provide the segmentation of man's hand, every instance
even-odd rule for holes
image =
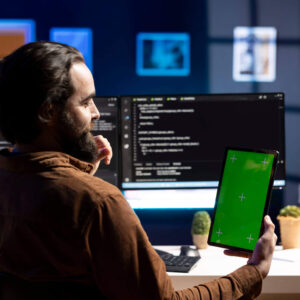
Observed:
[[[251,257],[248,261],[248,264],[252,264],[257,266],[261,273],[264,278],[266,277],[270,269],[272,258],[276,243],[277,237],[274,232],[275,226],[272,222],[270,216],[265,216],[264,221],[264,234],[261,236],[256,245],[253,253]]]
[[[248,264],[256,265],[259,270],[264,278],[266,277],[270,269],[272,258],[276,243],[277,237],[274,232],[275,226],[272,222],[270,216],[264,216],[264,234],[261,236],[256,244],[254,251],[252,255],[246,253],[233,251],[229,250],[225,250],[223,253],[230,256],[249,257]]]
[[[94,167],[91,173],[91,175],[94,175],[98,168],[101,161],[104,160],[105,165],[109,165],[113,154],[111,146],[108,140],[101,135],[99,135],[94,137],[96,143],[98,148],[98,156],[97,160],[93,163],[94,165]]]

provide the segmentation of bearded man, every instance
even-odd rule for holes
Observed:
[[[90,132],[100,115],[93,101],[95,90],[93,78],[80,53],[72,47],[52,42],[35,42],[23,46],[2,60],[0,64],[0,132],[5,139],[14,145],[13,149],[5,149],[0,152],[0,294],[1,300],[14,299],[117,299],[123,300],[190,299],[254,299],[261,291],[262,281],[268,274],[276,241],[273,224],[269,217],[265,217],[265,233],[257,243],[254,253],[245,266],[222,278],[184,290],[175,291],[167,274],[164,263],[153,248],[138,219],[118,189],[114,186],[93,175],[102,160],[108,165],[112,157],[112,150],[108,141],[102,136],[93,137]]]

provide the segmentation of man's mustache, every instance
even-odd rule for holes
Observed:
[[[95,125],[95,121],[93,121],[90,123],[89,130],[92,131],[94,129]]]

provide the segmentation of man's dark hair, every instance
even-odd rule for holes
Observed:
[[[69,72],[72,64],[79,62],[85,62],[80,52],[74,48],[66,45],[53,42],[35,42],[24,45],[0,61],[0,131],[3,137],[14,145],[17,142],[26,144],[32,142],[40,133],[40,123],[44,119],[39,115],[42,107],[46,110],[52,108],[56,105],[63,106],[74,91]]]

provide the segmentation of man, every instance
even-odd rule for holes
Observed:
[[[4,59],[0,66],[0,130],[3,136],[15,146],[13,151],[3,150],[0,155],[0,270],[6,278],[13,280],[23,291],[19,299],[25,299],[25,294],[30,294],[32,299],[128,299],[254,299],[260,292],[263,278],[268,274],[276,241],[274,226],[269,217],[265,218],[265,233],[258,242],[254,252],[247,265],[220,279],[185,290],[175,291],[166,272],[164,264],[151,245],[139,221],[117,188],[102,180],[92,176],[102,159],[108,165],[113,155],[109,143],[103,136],[93,137],[90,132],[94,122],[100,115],[93,101],[95,90],[93,79],[80,53],[72,47],[52,42],[37,42],[23,46]],[[39,294],[44,288],[49,288],[47,293]]]

